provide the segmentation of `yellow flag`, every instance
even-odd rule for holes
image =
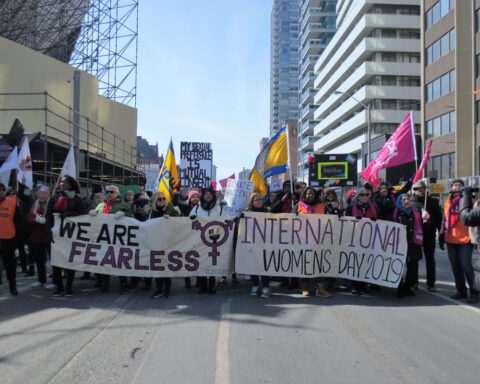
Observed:
[[[167,153],[158,177],[156,192],[162,192],[165,196],[168,202],[172,202],[173,198],[175,194],[179,188],[179,178],[177,173],[177,169],[173,145],[172,140],[171,140],[168,148]]]
[[[260,153],[257,157],[255,164],[250,176],[250,181],[255,183],[254,191],[261,194],[264,199],[268,192],[268,186],[266,180],[269,177],[286,172],[288,167],[287,136],[286,127],[283,127],[267,142]]]

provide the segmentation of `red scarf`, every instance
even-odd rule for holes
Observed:
[[[112,203],[114,202],[110,201],[106,201],[104,205],[102,211],[103,214],[110,214],[112,209]]]
[[[57,212],[62,212],[66,211],[68,202],[68,200],[66,196],[59,196],[54,205],[53,210]]]

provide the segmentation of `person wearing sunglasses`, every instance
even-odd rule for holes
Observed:
[[[80,196],[80,186],[74,178],[67,175],[60,178],[59,187],[54,196],[49,201],[47,209],[47,223],[49,223],[49,228],[52,228],[54,224],[54,213],[58,213],[60,218],[72,217],[82,215],[85,211],[85,207]],[[66,285],[64,290],[63,280],[62,275],[63,269],[59,267],[53,266],[53,283],[56,287],[54,294],[54,296],[73,296],[72,286],[75,274],[75,270],[65,269],[67,277]],[[63,257],[67,257],[67,255],[63,255]]]
[[[157,192],[152,195],[152,207],[150,219],[161,218],[169,219],[171,217],[177,217],[181,215],[179,213],[171,203],[167,201],[164,193],[161,192]],[[163,277],[161,278],[155,278],[155,290],[151,297],[155,299],[162,297],[167,298],[171,298],[171,285],[172,281],[170,277]]]
[[[104,214],[110,214],[114,215],[115,219],[119,219],[125,216],[133,217],[133,213],[130,204],[121,199],[119,188],[114,185],[109,185],[105,187],[106,201],[102,203],[95,209],[89,211],[89,215],[96,216],[97,213]],[[97,284],[103,292],[109,292],[110,275],[97,274]],[[126,294],[129,288],[127,278],[126,276],[119,276],[121,290],[121,294]]]
[[[345,216],[349,216],[354,217],[358,219],[365,218],[369,218],[373,220],[377,220],[378,214],[376,207],[372,203],[371,194],[372,196],[371,190],[362,187],[357,190],[355,197],[350,205],[346,208],[345,212]],[[354,281],[352,284],[352,289],[351,293],[354,294],[360,295],[369,293],[367,283]]]

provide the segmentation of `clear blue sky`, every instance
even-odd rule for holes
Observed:
[[[172,136],[178,163],[180,141],[212,142],[214,162],[218,167],[217,178],[222,178],[246,168],[251,168],[260,149],[259,142],[262,137],[268,136],[269,128],[270,34],[271,0],[152,0],[140,2],[139,11],[138,90],[137,95],[138,121],[138,134],[148,139],[152,145],[158,141],[160,153],[164,153]]]

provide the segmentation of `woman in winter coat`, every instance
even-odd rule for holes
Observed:
[[[397,297],[414,296],[413,288],[416,283],[418,274],[418,262],[422,257],[423,229],[422,212],[412,205],[411,196],[406,194],[400,194],[396,200],[396,206],[392,217],[393,221],[397,222],[406,226],[408,249],[407,247],[406,266],[406,274],[404,278],[399,284],[397,292]]]
[[[372,204],[371,199],[371,191],[363,187],[358,189],[352,202],[345,210],[345,216],[350,216],[354,217],[358,219],[365,218],[369,218],[373,220],[377,219],[378,215],[376,207]],[[359,295],[364,294],[368,294],[369,292],[367,287],[367,283],[355,281],[352,284],[352,289],[351,293]]]
[[[297,211],[299,215],[316,214],[325,214],[325,205],[319,202],[317,191],[311,187],[307,187],[304,191],[301,198],[296,207],[296,211]],[[327,298],[332,297],[331,293],[327,291],[322,281],[315,279],[301,279],[302,292],[303,296],[310,296],[314,293],[311,291],[315,291],[316,296]]]
[[[179,212],[175,209],[171,203],[167,201],[165,195],[161,192],[157,192],[152,195],[152,202],[151,219],[158,218],[162,217],[166,219],[179,216]],[[162,278],[155,278],[155,283],[156,287],[154,292],[151,297],[156,299],[162,296],[168,299],[171,295],[171,277],[164,277]]]
[[[269,286],[270,279],[269,276],[265,276],[251,275],[251,283],[252,283],[250,296],[257,296],[261,292],[261,298],[269,298],[271,294],[271,290]],[[252,212],[270,212],[269,208],[266,207],[263,201],[262,196],[258,193],[255,192],[251,194],[247,211]],[[260,280],[261,282],[261,291],[260,289]]]
[[[59,189],[53,198],[49,200],[47,211],[47,222],[50,228],[54,226],[54,214],[58,213],[60,219],[77,216],[84,214],[85,208],[80,195],[80,187],[77,181],[73,178],[69,176],[65,176],[61,178],[59,185]],[[72,286],[75,274],[75,270],[65,269],[67,277],[65,291],[64,288],[62,274],[62,268],[53,266],[53,283],[56,287],[54,294],[54,296],[61,296],[65,293],[65,296],[73,296]]]
[[[109,185],[105,187],[106,195],[106,200],[103,204],[102,202],[96,209],[88,211],[90,215],[95,216],[99,213],[102,214],[110,214],[114,215],[115,219],[119,219],[124,216],[133,217],[131,205],[121,199],[119,188],[114,185]],[[104,293],[109,291],[110,275],[101,274],[97,274],[98,284]],[[128,286],[127,277],[123,276],[119,277],[121,289],[121,293],[124,294],[128,292]]]
[[[194,206],[190,212],[189,216],[192,220],[197,217],[211,217],[209,216],[217,217],[223,215],[223,208],[224,206],[217,202],[216,194],[214,190],[210,188],[205,188],[201,196],[199,203],[195,206]],[[214,295],[216,292],[215,288],[216,280],[214,275],[209,277],[198,277],[200,287],[199,294],[209,293]]]
[[[51,232],[47,225],[47,206],[50,195],[49,187],[43,186],[38,191],[37,195],[38,197],[32,206],[27,216],[27,220],[30,228],[29,245],[29,252],[30,256],[35,263],[37,270],[37,281],[32,284],[32,287],[37,287],[42,286],[47,283],[46,266],[46,256],[50,249],[51,237]]]
[[[336,192],[334,188],[328,188],[324,190],[324,197],[323,201],[325,208],[325,214],[337,215],[341,216],[342,215],[344,210],[343,209],[341,202],[339,202]]]
[[[447,244],[448,255],[454,277],[457,292],[451,297],[454,299],[467,299],[467,303],[475,303],[479,301],[479,292],[474,286],[474,271],[472,261],[473,247],[470,236],[468,227],[460,220],[459,211],[464,185],[462,179],[455,179],[451,184],[449,197],[445,200],[444,211],[444,222],[442,230],[439,236],[439,244],[441,249],[444,249],[444,244]],[[467,289],[465,279],[470,289],[470,294],[467,298]]]

